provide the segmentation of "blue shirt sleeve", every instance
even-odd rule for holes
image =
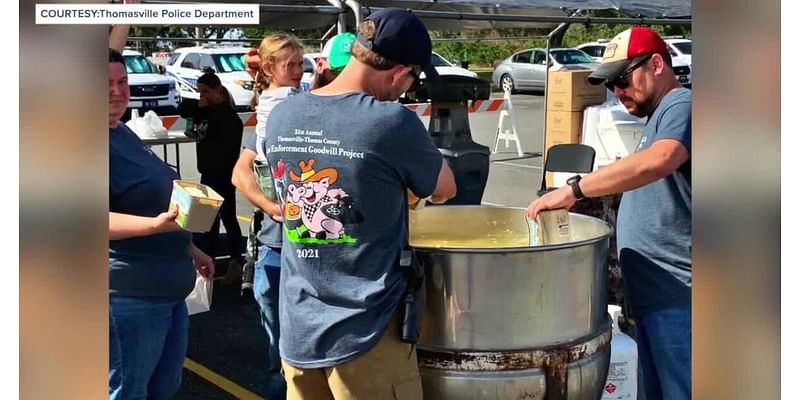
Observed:
[[[397,169],[404,184],[417,195],[424,198],[430,196],[435,189],[443,160],[441,152],[436,147],[429,133],[416,114],[402,106],[398,106],[402,108],[397,123],[393,130],[392,150],[389,156],[395,160]]]
[[[660,115],[656,129],[656,135],[655,140],[668,139],[679,140],[691,154],[691,101],[681,100],[669,105],[665,108],[664,112]]]

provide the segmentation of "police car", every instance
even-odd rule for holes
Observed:
[[[214,71],[231,94],[235,104],[235,108],[239,111],[249,111],[253,92],[254,81],[246,71],[245,54],[251,49],[247,47],[237,47],[206,45],[207,46],[180,48],[176,49],[170,57],[165,68],[168,75],[175,78],[179,83],[181,97],[191,99],[199,99],[199,93],[196,86],[198,78],[207,71]]]
[[[667,43],[669,51],[674,61],[676,59],[682,60],[691,66],[692,62],[692,41],[681,36],[667,36],[662,39]]]
[[[668,49],[672,57],[672,63],[673,71],[680,84],[686,87],[691,87],[691,59],[688,63],[685,58],[676,56],[669,42],[670,39],[665,39],[668,45]],[[584,43],[575,47],[590,55],[594,59],[598,62],[602,62],[603,53],[609,40],[605,39],[602,39],[595,42]]]
[[[130,91],[130,98],[126,115],[130,115],[130,110],[139,109],[141,114],[149,110],[153,110],[158,114],[168,115],[177,113],[177,107],[180,101],[180,96],[174,80],[164,75],[160,69],[146,58],[139,52],[126,49],[123,54],[127,72]]]

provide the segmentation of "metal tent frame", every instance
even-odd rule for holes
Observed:
[[[390,6],[397,7],[405,7],[425,21],[445,20],[450,21],[474,21],[525,24],[545,24],[550,26],[557,24],[546,37],[547,71],[545,75],[543,120],[542,158],[547,137],[547,90],[549,82],[550,52],[552,38],[558,32],[573,23],[588,24],[598,23],[609,24],[654,25],[691,25],[693,19],[683,11],[690,10],[690,0],[495,0],[438,0],[416,1],[344,0],[243,0],[258,3],[262,16],[266,14],[311,14],[336,16],[337,34],[346,31],[348,14],[352,13],[356,27],[360,22],[364,14]],[[590,9],[614,9],[626,12],[640,12],[636,17],[596,17],[578,16],[581,11]],[[484,13],[430,9],[435,7],[454,8],[460,7],[479,7]],[[145,0],[141,3],[164,4],[189,3],[200,3],[196,1]],[[542,13],[557,11],[566,15],[534,15],[523,12],[531,9]],[[573,10],[568,9],[570,5],[578,6]],[[646,11],[651,17],[642,16]],[[662,12],[666,9],[676,12]],[[330,5],[319,4],[325,1]],[[663,16],[657,18],[651,15]]]

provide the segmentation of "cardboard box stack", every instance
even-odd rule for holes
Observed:
[[[606,99],[606,91],[603,85],[594,86],[588,83],[587,79],[592,70],[564,70],[549,72],[546,109],[547,119],[546,127],[545,156],[549,148],[556,144],[571,143],[581,143],[581,138],[583,123],[583,112],[586,107],[603,103]],[[546,180],[549,187],[554,185],[552,173],[548,173]]]

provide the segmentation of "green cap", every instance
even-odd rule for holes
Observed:
[[[341,33],[328,40],[323,49],[321,56],[327,58],[329,64],[334,71],[340,70],[346,66],[350,59],[351,55],[351,49],[353,44],[356,39],[356,34],[346,32],[345,33]]]

